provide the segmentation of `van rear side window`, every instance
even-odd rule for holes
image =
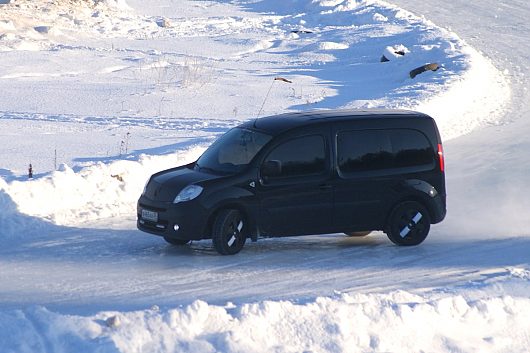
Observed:
[[[421,171],[433,169],[435,165],[434,150],[425,136],[420,131],[409,129],[386,129],[384,130],[367,130],[345,131],[337,133],[337,156],[339,171],[345,175],[373,172],[377,174],[411,172]]]

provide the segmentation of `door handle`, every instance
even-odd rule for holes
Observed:
[[[332,185],[328,184],[321,184],[319,187],[320,190],[328,190],[332,188]]]

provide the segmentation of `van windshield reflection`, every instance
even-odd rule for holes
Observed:
[[[197,161],[195,166],[195,170],[217,174],[233,174],[242,171],[252,160],[263,147],[272,137],[264,133],[242,128],[235,128],[230,130],[214,142],[203,154]]]

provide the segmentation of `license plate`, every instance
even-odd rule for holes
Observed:
[[[144,209],[142,209],[141,214],[142,218],[149,221],[156,222],[158,221],[158,213],[156,212]]]

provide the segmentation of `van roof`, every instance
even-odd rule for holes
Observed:
[[[403,118],[404,116],[418,118],[430,118],[428,115],[414,111],[406,110],[372,109],[367,110],[347,109],[342,110],[316,110],[297,112],[293,112],[259,118],[246,122],[241,126],[260,130],[275,135],[297,127],[320,123],[326,120],[341,121],[376,118]]]

